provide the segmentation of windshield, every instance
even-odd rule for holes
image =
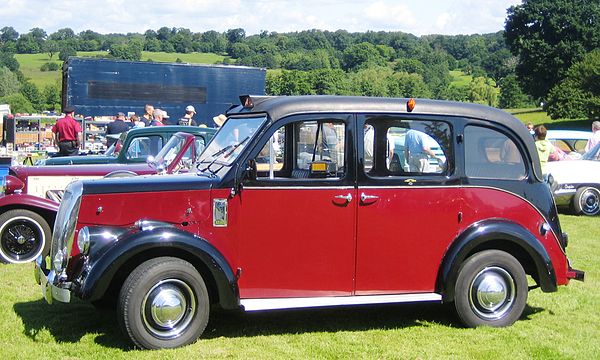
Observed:
[[[258,130],[266,121],[266,116],[251,118],[232,118],[228,119],[215,135],[207,147],[202,153],[199,158],[199,170],[203,171],[207,170],[215,174],[218,169],[210,168],[214,164],[222,166],[230,166],[242,152],[244,148],[256,134]]]
[[[164,169],[168,168],[172,161],[176,159],[177,155],[182,151],[186,144],[186,137],[178,134],[174,134],[156,156],[155,160],[157,164],[162,165]],[[187,161],[191,162],[193,160],[189,150],[184,155],[181,160],[185,162]]]

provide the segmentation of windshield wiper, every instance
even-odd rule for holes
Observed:
[[[244,144],[250,137],[249,135],[240,142],[236,144],[231,144],[221,149],[212,155],[211,157],[216,157],[211,161],[203,160],[197,165],[197,169],[201,172],[208,170],[212,175],[216,175],[216,173],[220,171],[224,166],[229,166],[232,164],[219,164],[222,166],[214,172],[210,167],[214,164],[221,158],[221,155],[225,154],[222,158],[227,158],[232,155],[235,150],[240,146]],[[209,164],[204,168],[200,170],[200,165],[209,162]]]

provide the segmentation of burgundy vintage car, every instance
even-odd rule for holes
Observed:
[[[179,172],[184,169],[189,172],[196,157],[204,148],[206,139],[202,136],[180,132],[172,136],[156,157],[148,163],[108,164],[37,166],[12,166],[4,180],[4,193],[0,195],[0,260],[4,262],[19,263],[32,261],[41,254],[47,254],[50,246],[51,231],[62,194],[69,183],[76,180],[96,179],[106,177],[120,177],[150,174]],[[142,151],[142,149],[132,151]]]
[[[522,316],[530,289],[553,292],[573,279],[583,280],[584,272],[573,269],[566,255],[567,235],[562,232],[553,197],[543,178],[533,140],[521,122],[503,111],[480,105],[428,100],[317,96],[289,97],[241,97],[241,105],[228,110],[228,119],[200,156],[197,174],[77,181],[68,186],[58,212],[49,257],[36,259],[36,276],[45,300],[67,302],[75,297],[98,304],[114,302],[123,332],[140,348],[173,348],[194,342],[204,332],[213,306],[233,310],[258,311],[296,308],[433,301],[452,303],[465,326],[509,326]]]

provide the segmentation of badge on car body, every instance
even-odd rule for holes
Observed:
[[[213,227],[227,227],[227,199],[213,199]]]

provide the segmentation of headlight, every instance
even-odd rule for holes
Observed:
[[[90,239],[90,235],[89,228],[87,227],[83,227],[79,232],[78,234],[77,243],[80,253],[85,254],[87,254],[89,249]]]
[[[59,250],[58,250],[54,257],[53,261],[53,265],[54,269],[58,272],[62,271],[66,253],[67,252],[63,249]]]

